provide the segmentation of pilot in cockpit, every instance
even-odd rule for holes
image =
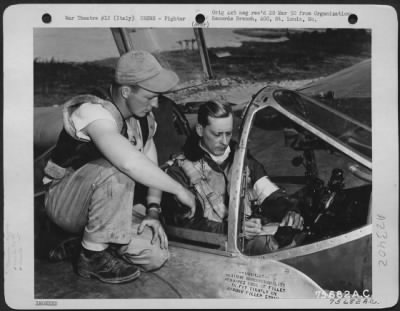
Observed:
[[[199,108],[197,123],[195,130],[184,145],[182,154],[175,156],[172,163],[167,172],[170,176],[192,191],[196,196],[196,210],[194,214],[178,202],[173,195],[164,194],[164,216],[167,224],[198,230],[219,233],[227,233],[227,228],[229,193],[232,165],[236,143],[232,141],[233,119],[232,109],[229,105],[212,101],[208,101]],[[304,220],[300,213],[296,202],[287,195],[285,191],[270,181],[263,166],[247,153],[247,164],[244,170],[247,180],[247,190],[245,196],[243,235],[245,239],[243,252],[250,255],[266,254],[282,247],[288,247],[296,245],[295,240],[284,234],[285,230],[298,231],[303,229]]]

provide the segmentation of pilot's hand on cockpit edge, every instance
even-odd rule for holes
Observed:
[[[185,188],[183,186],[180,191],[176,194],[177,199],[184,205],[188,207],[190,210],[185,216],[185,218],[189,218],[190,219],[194,217],[196,209],[195,197],[193,193]]]
[[[251,218],[247,220],[245,220],[244,225],[244,234],[245,238],[249,239],[253,239],[256,236],[260,234],[262,230],[261,219],[257,218]]]
[[[280,224],[280,226],[286,226],[294,228],[292,229],[303,230],[304,220],[302,216],[298,213],[294,211],[289,211],[283,218]]]
[[[152,244],[156,243],[159,238],[161,250],[162,249],[167,249],[168,247],[168,239],[163,227],[162,228],[161,222],[157,219],[149,217],[151,216],[146,216],[141,223],[138,228],[137,234],[141,234],[146,226],[150,227],[150,228],[153,232],[153,237],[151,241],[151,245]]]

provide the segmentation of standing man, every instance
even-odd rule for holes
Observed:
[[[198,202],[195,213],[195,218],[183,213],[184,209],[171,195],[166,195],[164,205],[170,209],[164,214],[168,223],[193,229],[218,233],[227,233],[227,225],[230,181],[235,145],[231,140],[233,127],[233,118],[231,106],[210,101],[203,104],[198,110],[198,122],[195,129],[195,133],[188,140],[183,148],[184,154],[178,157],[172,166],[168,169],[168,174],[187,188],[192,190]],[[284,191],[269,180],[263,166],[248,154],[245,168],[246,172],[248,189],[246,189],[244,230],[245,242],[245,253],[252,255],[267,253],[277,249],[280,245],[273,235],[265,235],[262,231],[262,226],[270,222],[278,222],[282,226],[301,230],[303,226],[303,219],[296,207]],[[251,200],[260,206],[261,211],[258,216],[251,210]]]
[[[50,185],[46,195],[45,207],[50,219],[65,231],[82,234],[81,248],[77,264],[77,273],[84,278],[95,278],[108,283],[119,283],[131,281],[140,275],[139,267],[144,270],[152,270],[161,267],[169,257],[167,237],[159,220],[161,195],[162,191],[174,194],[183,205],[194,211],[194,195],[158,168],[157,153],[153,140],[156,129],[156,124],[151,110],[157,106],[159,94],[167,92],[177,85],[178,77],[174,72],[164,69],[152,55],[144,51],[130,51],[120,57],[116,66],[114,82],[110,89],[110,101],[91,95],[83,95],[72,98],[64,104],[63,115],[64,127],[49,161],[45,168],[45,179]],[[132,213],[135,183],[141,183],[149,188],[147,198],[147,216],[141,219]]]

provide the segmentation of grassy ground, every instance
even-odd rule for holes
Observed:
[[[289,35],[289,41],[276,43],[254,42],[244,42],[241,47],[212,48],[208,50],[215,79],[215,89],[232,83],[241,84],[261,81],[266,82],[285,80],[292,80],[313,79],[330,74],[371,57],[371,34],[363,30],[352,30],[341,29],[322,32],[297,32]],[[61,104],[73,95],[86,93],[95,88],[106,88],[113,77],[113,68],[117,59],[106,59],[101,61],[82,63],[34,62],[34,106],[48,106]],[[181,81],[198,80],[198,76],[193,73],[201,71],[198,50],[180,50],[176,51],[165,52],[161,55],[174,68],[179,72]],[[228,57],[218,57],[221,52],[230,52]]]

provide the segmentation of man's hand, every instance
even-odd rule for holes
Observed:
[[[151,243],[152,244],[156,243],[157,239],[157,237],[160,241],[160,245],[161,249],[167,249],[168,247],[168,239],[166,234],[159,220],[154,218],[150,216],[146,216],[141,223],[138,228],[138,234],[141,234],[146,226],[150,227],[153,232],[153,237]]]
[[[185,218],[189,218],[190,219],[194,217],[196,208],[195,198],[194,194],[182,186],[181,190],[176,194],[178,200],[184,205],[190,208],[190,212],[186,215],[185,214]]]
[[[244,235],[246,239],[252,239],[256,236],[260,234],[262,230],[261,219],[257,218],[250,218],[252,219],[245,220]]]
[[[280,225],[281,226],[286,226],[291,227],[294,229],[303,230],[304,219],[303,218],[300,214],[294,211],[289,211],[284,217],[281,222]]]

